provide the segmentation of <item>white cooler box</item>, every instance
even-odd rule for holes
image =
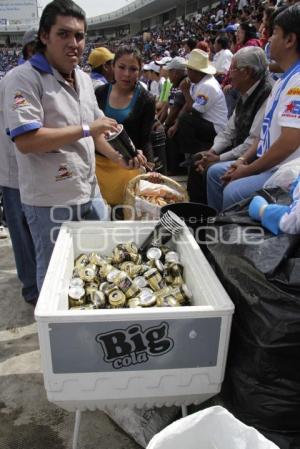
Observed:
[[[72,273],[74,260],[79,254],[95,251],[107,256],[118,243],[133,241],[141,245],[157,222],[84,222],[64,224],[61,228],[35,312],[37,322],[46,391],[49,400],[70,411],[127,405],[142,407],[178,405],[187,405],[191,403],[201,403],[219,392],[223,380],[230,334],[231,322],[234,306],[187,227],[172,245],[178,252],[185,269],[185,280],[193,295],[192,306],[170,308],[86,310],[68,310],[68,286]]]

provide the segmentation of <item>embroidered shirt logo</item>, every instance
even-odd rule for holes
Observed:
[[[208,97],[202,94],[200,95],[198,95],[195,101],[196,101],[196,104],[203,106],[207,104],[208,101]]]
[[[282,116],[295,118],[300,118],[300,101],[292,101],[286,105]]]
[[[287,95],[291,96],[296,95],[300,95],[300,87],[292,87],[294,88],[290,88],[287,93]]]
[[[17,108],[28,106],[30,104],[26,99],[21,92],[16,92],[14,98],[14,107]]]
[[[56,177],[56,181],[59,181],[67,179],[72,177],[73,176],[73,172],[68,168],[67,164],[63,164],[59,166],[58,173]]]

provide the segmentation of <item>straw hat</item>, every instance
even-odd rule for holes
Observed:
[[[188,61],[186,61],[185,65],[190,69],[205,73],[211,75],[215,75],[216,71],[215,67],[209,62],[209,58],[208,53],[202,50],[197,49],[193,49],[190,54]]]

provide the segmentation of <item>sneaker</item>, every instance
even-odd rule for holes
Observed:
[[[8,237],[8,234],[5,228],[3,228],[5,227],[1,225],[0,228],[0,239],[4,239]]]

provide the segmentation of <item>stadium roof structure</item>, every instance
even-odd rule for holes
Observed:
[[[99,27],[103,28],[107,27],[125,25],[129,23],[139,22],[145,19],[165,12],[180,6],[184,8],[186,0],[135,0],[135,1],[124,7],[110,13],[96,16],[88,19],[88,25],[90,30]],[[207,4],[207,0],[206,1],[202,2]]]

